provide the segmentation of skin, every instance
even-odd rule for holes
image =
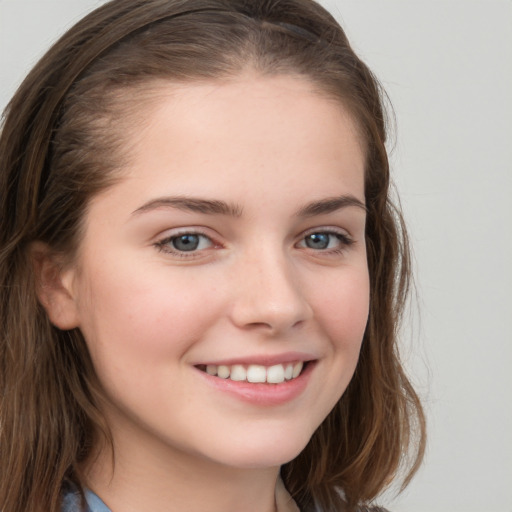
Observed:
[[[114,511],[238,511],[261,512],[274,510],[274,490],[280,466],[297,456],[345,390],[355,370],[368,314],[369,286],[365,242],[365,209],[355,202],[364,203],[364,153],[352,119],[342,105],[318,93],[307,80],[291,76],[265,77],[247,74],[223,83],[169,84],[161,86],[155,106],[140,113],[140,133],[126,144],[132,157],[119,182],[92,199],[85,221],[85,232],[76,261],[58,274],[58,282],[40,294],[52,321],[61,328],[81,328],[105,394],[104,412],[113,432],[117,463],[112,469],[109,452],[99,445],[96,458],[86,469],[89,484]],[[275,406],[248,402],[209,385],[196,364],[254,357],[279,356],[290,352],[304,354],[314,361],[306,386],[296,397]],[[176,196],[224,201],[234,212],[207,213],[154,201]],[[309,204],[341,197],[350,197],[350,204],[316,214],[298,215]],[[198,250],[179,252],[172,237],[189,233],[200,233]],[[329,246],[324,249],[309,246],[311,233],[322,233]]]

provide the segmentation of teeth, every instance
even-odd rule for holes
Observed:
[[[264,366],[256,365],[250,365],[247,370],[247,381],[254,383],[262,383],[266,382],[266,369]]]
[[[247,377],[247,372],[245,369],[242,365],[233,365],[231,369],[230,375],[230,379],[234,381],[245,381]]]
[[[303,366],[303,362],[297,362],[293,367],[292,379],[298,377],[302,370]]]
[[[217,376],[225,379],[230,377],[230,368],[227,366],[219,365],[217,371]]]
[[[285,379],[285,371],[283,367],[284,366],[280,364],[269,367],[267,370],[267,379],[266,379],[268,383],[280,383],[284,381]]]
[[[206,373],[213,376],[217,376],[224,379],[229,379],[233,381],[247,381],[253,383],[261,383],[278,384],[298,377],[303,369],[303,362],[280,364],[267,367],[260,365],[250,365],[246,366],[237,364],[231,366],[221,365],[206,365]]]

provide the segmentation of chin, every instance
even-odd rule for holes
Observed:
[[[248,469],[258,469],[282,466],[297,457],[307,445],[311,437],[313,432],[290,432],[282,429],[278,435],[274,432],[267,436],[260,435],[256,436],[240,438],[237,443],[230,442],[228,446],[216,446],[215,453],[210,454],[210,457],[229,466]]]

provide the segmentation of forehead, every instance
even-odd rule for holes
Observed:
[[[241,154],[246,150],[265,144],[267,149],[274,148],[276,152],[284,154],[291,144],[303,142],[302,151],[299,145],[294,149],[304,154],[313,141],[327,155],[336,156],[359,157],[364,150],[357,124],[341,101],[322,93],[314,84],[305,78],[293,76],[263,76],[247,73],[233,79],[223,81],[176,84],[165,82],[154,84],[151,94],[152,102],[146,101],[138,112],[135,124],[139,127],[126,144],[133,149],[134,161],[148,148],[154,156],[161,153],[156,148],[174,150],[176,158],[181,155],[194,156],[199,148],[210,149],[212,157],[220,151],[219,143],[226,145],[230,139],[232,151]],[[260,155],[263,161],[265,155]]]
[[[163,191],[175,194],[198,194],[210,196],[213,188],[216,195],[234,195],[233,184],[241,198],[249,198],[257,188],[277,188],[299,196],[310,192],[326,198],[333,184],[338,184],[341,192],[347,187],[364,202],[364,159],[361,141],[356,124],[342,103],[322,93],[308,80],[292,76],[260,76],[248,73],[231,80],[180,84],[165,82],[152,84],[150,96],[146,90],[145,97],[150,97],[131,118],[132,127],[123,141],[129,156],[122,172],[128,181],[137,183],[136,193],[157,197]],[[316,183],[321,175],[324,182]]]

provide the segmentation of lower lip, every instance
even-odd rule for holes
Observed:
[[[241,400],[255,405],[266,406],[280,405],[291,401],[296,398],[303,392],[306,387],[316,362],[310,361],[306,366],[299,376],[294,379],[277,384],[256,383],[252,383],[245,381],[234,381],[210,375],[205,372],[198,370],[209,385],[223,392],[233,396]]]

